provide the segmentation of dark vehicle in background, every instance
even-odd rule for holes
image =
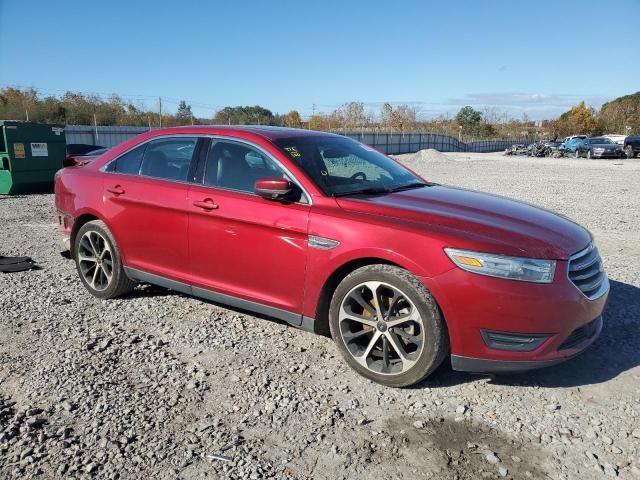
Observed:
[[[640,135],[635,136],[629,136],[625,138],[624,145],[624,151],[628,159],[629,158],[633,158],[640,153]]]
[[[72,144],[66,144],[66,155],[86,155],[96,150],[106,148],[98,145],[82,144]]]
[[[605,137],[594,137],[583,140],[582,144],[578,144],[576,148],[576,157],[585,157],[589,159],[594,158],[624,158],[625,156],[623,149],[620,145]]]
[[[104,153],[110,149],[100,146],[77,144],[71,144],[72,146],[85,147],[91,147],[91,149],[81,148],[76,149],[83,153],[69,153],[69,145],[67,145],[67,154],[63,160],[63,166],[66,167],[85,165]]]

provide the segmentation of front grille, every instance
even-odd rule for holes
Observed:
[[[592,339],[597,334],[601,327],[602,322],[602,318],[601,316],[587,324],[574,330],[564,342],[559,346],[558,350],[570,349],[575,347],[586,341]]]
[[[568,268],[568,276],[572,283],[589,298],[593,299],[599,296],[606,288],[607,280],[602,266],[602,262],[597,249],[592,242],[588,247],[574,255],[569,259]]]

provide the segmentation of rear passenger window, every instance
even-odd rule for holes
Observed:
[[[104,171],[121,173],[133,175],[138,175],[142,159],[146,147],[145,143],[124,154],[108,164]]]
[[[181,138],[160,139],[149,142],[144,153],[140,174],[145,176],[162,179],[178,181],[186,181],[197,142],[197,137],[179,137]]]

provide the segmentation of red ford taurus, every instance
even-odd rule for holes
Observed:
[[[527,204],[484,193],[431,183],[370,147],[338,135],[283,128],[202,126],[154,130],[113,148],[90,164],[62,169],[56,176],[55,190],[61,225],[82,282],[90,293],[100,298],[113,298],[131,291],[138,282],[147,282],[223,304],[277,318],[302,329],[331,334],[348,364],[366,377],[389,386],[408,386],[428,376],[449,354],[454,370],[481,372],[517,371],[552,365],[578,354],[593,342],[600,333],[609,284],[590,232],[562,216]]]

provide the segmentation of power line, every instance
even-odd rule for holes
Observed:
[[[108,97],[115,95],[126,101],[133,103],[131,100],[142,101],[142,100],[155,101],[160,96],[145,94],[122,94],[113,92],[109,93],[93,91],[70,90],[45,88],[41,88],[34,86],[27,86],[15,84],[1,84],[0,88],[12,88],[20,90],[34,89],[39,94],[50,94],[59,97],[69,92],[89,96]],[[202,101],[161,96],[165,104],[179,105],[180,101],[185,101],[193,107],[204,109],[218,110],[224,107],[222,105],[203,102]]]

